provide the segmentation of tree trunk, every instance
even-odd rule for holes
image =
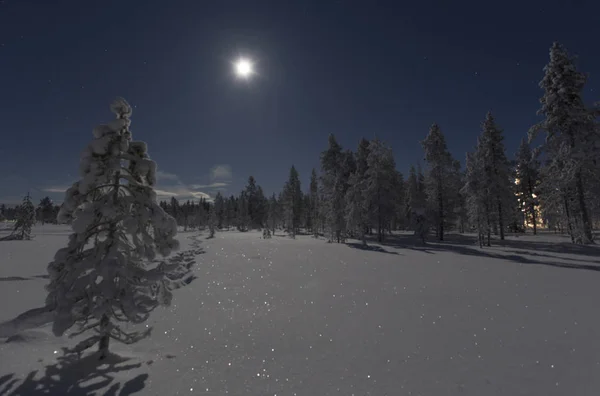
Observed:
[[[531,211],[531,216],[533,224],[533,234],[536,235],[537,233],[537,217],[535,207],[535,203],[533,202],[532,201],[530,209]]]
[[[500,235],[500,239],[503,240],[505,239],[504,230],[503,215],[502,204],[499,198],[498,199],[498,214],[499,216],[498,223]]]
[[[442,241],[444,240],[444,216],[443,197],[440,190],[440,193],[438,197],[439,203],[439,240]]]
[[[571,238],[573,244],[574,242],[575,244],[575,239],[573,233],[571,222],[570,213],[569,209],[567,193],[565,191],[563,194],[565,212],[567,223],[568,232]]]
[[[489,210],[487,209],[486,208],[487,214],[486,213],[487,221],[487,245],[488,247],[491,246],[491,226]],[[486,205],[487,206],[490,204]]]
[[[583,184],[582,176],[580,170],[576,176],[576,188],[582,219],[583,232],[585,240],[581,241],[584,243],[593,243],[593,236],[590,222],[585,200]]]
[[[537,217],[534,198],[533,195],[534,194],[533,189],[532,182],[529,178],[528,182],[529,196],[531,200],[530,206],[531,216],[533,224],[533,234],[536,235],[537,233]]]
[[[109,348],[110,335],[109,334],[109,326],[110,322],[108,317],[105,313],[100,320],[100,338],[98,351],[99,353],[99,359],[102,360],[108,356]]]

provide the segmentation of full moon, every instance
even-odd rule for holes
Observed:
[[[236,61],[234,66],[235,68],[235,73],[238,77],[247,79],[248,78],[254,73],[253,67],[253,63],[248,59],[244,58],[241,58]]]

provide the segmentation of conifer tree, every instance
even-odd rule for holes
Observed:
[[[34,207],[29,194],[27,194],[23,199],[22,203],[17,209],[17,215],[13,230],[13,234],[11,239],[26,240],[31,240],[31,232],[32,228],[35,223],[35,207]]]
[[[38,206],[39,214],[39,219],[43,225],[49,222],[54,222],[57,220],[53,216],[54,209],[54,205],[52,201],[49,197],[44,197],[40,202]]]
[[[301,190],[301,186],[298,173],[293,165],[290,170],[289,178],[284,187],[283,192],[283,197],[284,203],[283,207],[286,224],[290,236],[295,237],[295,236],[299,230],[301,217],[303,195]]]
[[[225,212],[226,212],[225,201],[223,195],[219,192],[218,191],[215,197],[214,204],[216,214],[217,222],[217,227],[221,230],[224,226]]]
[[[586,82],[586,75],[576,69],[574,58],[570,56],[566,49],[558,43],[554,43],[550,50],[550,62],[544,67],[545,74],[539,85],[545,92],[540,101],[542,105],[537,114],[545,116],[543,120],[530,129],[529,136],[531,142],[540,132],[545,132],[546,138],[542,148],[547,158],[544,171],[544,183],[552,185],[543,186],[545,194],[561,195],[571,235],[574,242],[593,243],[592,228],[586,200],[586,181],[593,179],[598,175],[600,146],[600,131],[596,119],[598,109],[590,109],[585,106],[582,96],[582,92]]]
[[[368,147],[367,168],[364,175],[365,185],[364,193],[367,198],[367,207],[370,212],[370,217],[372,222],[377,228],[378,242],[384,241],[385,231],[395,213],[397,196],[396,196],[398,176],[395,166],[395,161],[391,149],[378,139],[371,140]]]
[[[525,214],[525,218],[532,226],[534,235],[537,234],[537,225],[539,220],[537,210],[538,212],[539,198],[538,200],[540,177],[540,163],[538,159],[538,151],[532,151],[528,142],[526,139],[522,139],[520,146],[516,155],[516,164],[515,168],[516,176],[516,187],[521,206]]]
[[[215,229],[218,221],[216,212],[215,205],[211,205],[209,211],[208,227],[209,229],[209,238],[214,238],[215,234]]]
[[[451,216],[454,212],[454,203],[456,203],[456,180],[458,176],[455,170],[455,162],[447,148],[445,138],[441,131],[440,127],[434,123],[431,127],[428,136],[421,142],[425,152],[425,159],[428,164],[428,170],[426,181],[427,198],[430,205],[439,240],[443,241],[445,229],[451,219]]]
[[[311,173],[310,186],[310,212],[312,231],[313,236],[316,238],[319,236],[319,228],[321,224],[320,210],[320,206],[318,182],[317,174],[315,169],[313,168]]]
[[[353,158],[351,152],[342,152],[342,148],[336,140],[333,134],[328,137],[329,148],[321,154],[321,170],[322,206],[321,204],[322,215],[329,233],[329,240],[333,242],[334,238],[339,243],[344,240],[346,230],[345,207],[345,197],[348,186],[348,181],[351,174],[354,170]]]
[[[489,203],[492,209],[490,215],[493,213],[493,219],[498,228],[501,240],[504,239],[505,226],[510,215],[510,209],[514,204],[516,198],[514,192],[509,161],[506,156],[503,140],[502,130],[498,127],[492,114],[488,112],[485,119],[482,124],[482,132],[480,142],[480,153],[489,186],[489,191],[492,201]]]
[[[79,334],[91,330],[96,333],[74,347],[79,352],[98,343],[100,359],[107,357],[110,338],[129,344],[149,335],[149,330],[141,332],[127,332],[118,323],[143,323],[158,305],[169,305],[172,298],[172,290],[189,283],[192,278],[190,265],[181,263],[156,265],[153,261],[157,254],[166,256],[178,248],[176,221],[158,205],[153,187],[156,182],[156,163],[148,158],[146,143],[131,140],[130,124],[131,106],[123,99],[118,99],[110,107],[118,119],[94,129],[94,139],[82,153],[80,169],[81,179],[68,189],[59,216],[61,223],[71,219],[72,230],[67,247],[59,249],[48,267],[49,279],[47,305],[53,308],[53,333],[59,336],[76,324],[79,328],[71,334]]]
[[[268,221],[267,219],[268,227],[272,230],[271,232],[274,236],[277,226],[280,219],[280,210],[278,201],[274,193],[270,198],[268,202]]]
[[[487,246],[490,246],[490,234],[491,232],[489,206],[490,196],[482,154],[478,149],[473,153],[467,153],[466,159],[465,184],[461,191],[464,195],[467,209],[467,213],[471,223],[477,229],[479,244],[481,248],[485,242],[485,238],[487,235]]]
[[[249,213],[249,207],[248,198],[246,194],[246,191],[242,191],[237,201],[237,226],[239,231],[243,232],[248,231],[251,221]]]

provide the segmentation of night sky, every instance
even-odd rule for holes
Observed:
[[[280,190],[293,163],[297,166],[306,190],[311,167],[319,167],[319,153],[327,147],[327,135],[333,132],[344,147],[355,149],[360,138],[378,137],[393,146],[398,169],[406,174],[410,164],[422,161],[421,141],[434,121],[440,124],[453,154],[462,161],[474,145],[486,112],[491,109],[505,132],[507,150],[511,157],[530,126],[539,119],[536,114],[542,92],[538,86],[552,41],[559,41],[579,57],[579,69],[590,73],[584,96],[589,103],[600,99],[600,3],[596,1],[520,1],[516,2],[456,1],[268,1],[0,0],[0,203],[18,202],[29,190],[36,201],[47,194],[60,203],[65,188],[78,178],[79,153],[92,138],[92,128],[113,118],[108,106],[114,97],[123,96],[133,105],[132,130],[134,138],[148,142],[150,154],[161,170],[159,188],[165,194],[175,193],[182,199],[216,193],[216,188],[225,188],[226,194],[238,193],[252,174],[268,193]],[[247,82],[234,78],[231,63],[241,54],[255,60],[258,75]]]

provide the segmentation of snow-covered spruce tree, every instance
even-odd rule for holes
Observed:
[[[406,206],[405,201],[405,186],[404,177],[402,173],[396,170],[396,180],[394,186],[394,197],[394,214],[392,220],[390,224],[390,231],[393,230],[403,229],[406,224],[406,220],[404,211]]]
[[[325,222],[325,227],[328,231],[329,235],[329,241],[337,240],[338,243],[344,239],[346,221],[345,220],[345,195],[348,181],[344,167],[351,164],[347,153],[342,153],[342,148],[338,143],[333,134],[330,134],[328,140],[329,145],[328,149],[321,154],[321,178],[322,198],[321,203],[322,217]]]
[[[489,184],[489,188],[492,200],[490,204],[492,208],[493,220],[497,223],[501,241],[504,239],[505,226],[510,216],[510,209],[514,204],[516,197],[514,193],[514,184],[512,181],[510,164],[506,156],[503,140],[502,130],[498,127],[492,114],[488,112],[485,119],[482,123],[482,132],[480,140],[480,153],[484,162],[484,167]]]
[[[529,130],[530,141],[541,132],[547,133],[542,149],[546,153],[545,175],[543,183],[551,183],[556,191],[561,192],[569,221],[573,242],[593,243],[592,228],[586,200],[586,181],[597,176],[600,160],[600,132],[596,119],[599,110],[587,108],[581,95],[586,81],[586,75],[576,69],[574,58],[570,56],[565,48],[556,42],[550,49],[550,62],[544,67],[545,74],[539,85],[545,92],[540,101],[542,105],[538,112],[545,119]],[[546,184],[545,191],[552,190]]]
[[[268,203],[267,227],[269,228],[274,236],[277,225],[279,221],[280,217],[279,203],[274,192],[273,195],[269,198]]]
[[[469,221],[466,203],[466,197],[462,189],[465,184],[465,172],[460,170],[460,162],[455,160],[455,169],[454,169],[456,176],[456,185],[452,188],[459,193],[455,194],[456,201],[454,204],[454,214],[456,219],[455,223],[456,227],[460,233],[464,233],[466,228]]]
[[[13,230],[13,235],[11,239],[26,240],[31,240],[31,232],[32,228],[35,223],[36,214],[34,206],[32,202],[29,193],[23,199],[22,203],[17,209],[17,215]]]
[[[358,234],[364,246],[366,246],[366,234],[368,230],[370,222],[370,206],[371,201],[366,192],[367,182],[366,177],[366,173],[368,169],[369,141],[363,138],[359,143],[356,155],[356,171],[351,174],[348,182],[349,186],[346,192],[345,201],[345,207],[346,227],[349,232]]]
[[[303,228],[308,232],[312,232],[312,219],[310,210],[311,206],[311,200],[310,193],[302,193],[301,226]]]
[[[428,201],[437,231],[437,235],[440,241],[444,241],[444,232],[446,227],[451,220],[454,213],[454,205],[457,201],[456,197],[456,181],[458,176],[456,172],[455,162],[447,148],[444,135],[442,133],[439,125],[434,123],[431,127],[428,136],[421,142],[425,153],[425,159],[428,165],[428,169],[426,177],[426,188]]]
[[[319,234],[319,228],[321,224],[320,209],[319,190],[317,174],[315,169],[313,168],[311,173],[310,186],[310,206],[309,208],[311,220],[311,225],[313,237],[318,238]]]
[[[80,352],[98,343],[100,359],[107,356],[110,339],[130,344],[148,335],[150,330],[142,332],[126,332],[117,323],[124,322],[138,324],[147,320],[151,312],[160,305],[169,305],[173,290],[189,283],[193,278],[189,264],[182,263],[168,264],[163,262],[157,265],[152,263],[157,254],[166,256],[178,248],[176,221],[158,205],[153,187],[156,181],[156,163],[148,158],[146,143],[131,140],[130,125],[131,106],[123,99],[117,99],[110,108],[118,118],[108,124],[97,127],[93,132],[94,138],[82,153],[80,167],[81,179],[67,190],[65,200],[59,213],[59,221],[72,220],[72,230],[67,247],[58,250],[48,268],[50,281],[46,303],[53,311],[53,331],[58,337],[75,325],[79,327],[71,335],[77,335],[92,329],[96,333],[80,343],[73,350]]]
[[[217,227],[221,230],[224,226],[224,221],[226,208],[225,207],[225,201],[223,195],[219,192],[218,191],[215,197],[214,204],[217,220]]]
[[[394,215],[395,210],[397,174],[392,150],[378,139],[370,140],[367,162],[368,167],[365,173],[365,193],[368,200],[367,206],[370,211],[371,224],[376,225],[377,229],[378,241],[382,242],[385,235],[385,231]]]
[[[540,220],[537,214],[539,202],[540,164],[538,158],[538,150],[532,151],[529,144],[526,139],[522,139],[521,143],[517,152],[515,164],[517,194],[523,211],[525,215],[526,222],[532,225],[533,233],[535,236],[537,233],[537,225]]]
[[[487,246],[490,246],[490,235],[489,206],[490,196],[484,168],[484,162],[479,152],[477,151],[473,153],[467,153],[466,159],[465,184],[461,191],[465,198],[466,204],[467,212],[471,225],[477,229],[479,246],[483,247],[485,240],[487,234]]]
[[[256,217],[256,221],[257,225],[261,228],[265,226],[266,222],[268,206],[268,201],[261,186],[259,184],[257,187],[257,196]]]
[[[414,222],[414,218],[413,214],[414,210],[421,201],[419,201],[418,194],[418,183],[417,179],[416,168],[411,164],[409,171],[408,177],[406,181],[405,194],[404,200],[405,204],[405,213],[406,223],[409,229],[413,229]]]
[[[301,185],[298,173],[293,165],[290,170],[288,181],[286,183],[283,190],[283,195],[284,205],[283,203],[284,217],[288,232],[291,237],[295,237],[300,227],[301,214],[302,210],[303,196],[301,189]]]
[[[208,225],[209,231],[209,237],[207,238],[214,238],[215,234],[215,230],[218,220],[216,212],[215,206],[214,204],[210,206],[209,211]]]
[[[366,180],[357,173],[355,172],[350,176],[349,183],[349,187],[346,193],[345,200],[345,206],[346,228],[350,234],[354,236],[358,235],[357,239],[360,239],[363,245],[367,246],[366,238],[367,228],[369,223],[370,217],[369,207],[370,201],[366,195]]]
[[[245,191],[242,191],[237,201],[237,227],[239,231],[243,232],[248,231],[251,221],[248,209],[248,199]]]
[[[38,217],[39,221],[43,224],[51,222],[55,222],[57,220],[53,216],[54,209],[54,205],[51,199],[47,196],[41,200],[38,206]]]

